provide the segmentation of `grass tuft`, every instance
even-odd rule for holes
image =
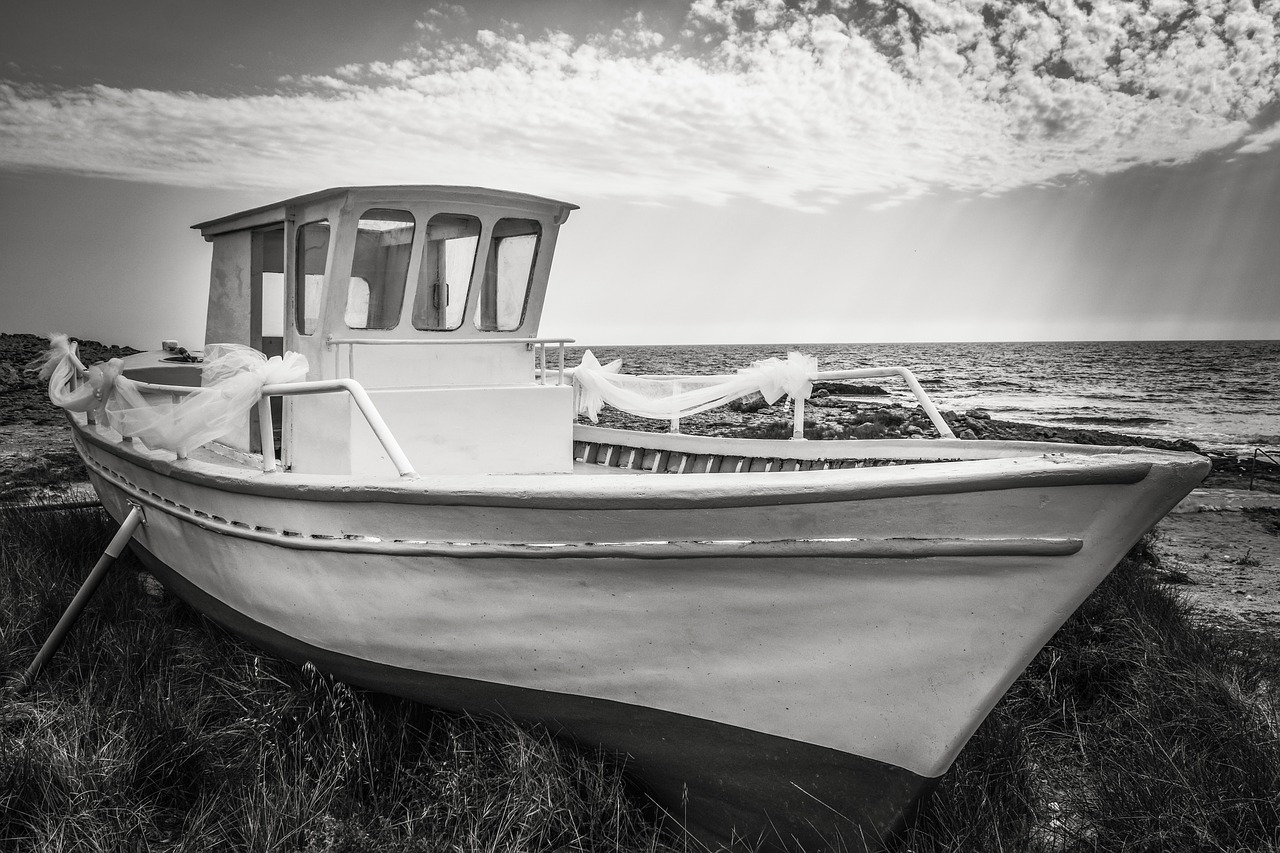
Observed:
[[[1280,664],[1280,643],[1264,636],[1226,633],[1196,624],[1183,598],[1160,583],[1140,544],[1054,636],[992,713],[942,781],[937,798],[905,836],[902,849],[916,851],[1280,851],[1280,687],[1273,677]]]

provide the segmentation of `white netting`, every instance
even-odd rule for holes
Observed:
[[[50,380],[49,395],[52,403],[73,411],[94,411],[97,421],[108,424],[120,434],[141,439],[149,448],[170,450],[182,455],[244,424],[249,410],[259,399],[263,385],[305,380],[308,368],[304,355],[292,352],[268,359],[264,354],[244,345],[216,344],[206,347],[202,373],[202,386],[183,393],[154,391],[121,375],[119,358],[91,368],[83,375],[87,383],[72,392],[66,388],[72,376],[78,372],[76,360],[65,335],[54,335],[40,376]]]
[[[758,391],[770,405],[785,395],[800,399],[808,398],[813,390],[811,376],[818,370],[816,358],[792,351],[785,359],[772,358],[757,362],[729,377],[698,377],[658,378],[620,374],[620,359],[603,366],[588,349],[573,374],[577,412],[597,422],[600,409],[605,403],[634,415],[656,419],[668,419],[686,416],[718,407]]]

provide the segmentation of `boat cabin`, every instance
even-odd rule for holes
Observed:
[[[392,186],[333,188],[194,225],[213,248],[205,343],[243,343],[271,356],[292,350],[308,358],[308,380],[355,379],[363,386],[418,472],[425,473],[561,473],[572,469],[573,390],[556,379],[556,344],[537,337],[558,230],[576,205],[525,194],[470,187]],[[276,417],[282,462],[295,472],[343,474],[395,472],[384,450],[347,393],[285,397]],[[252,449],[258,431],[251,425],[237,445]]]

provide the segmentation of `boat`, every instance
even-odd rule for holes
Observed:
[[[131,549],[175,595],[258,647],[359,686],[453,710],[503,715],[624,756],[631,774],[663,813],[713,848],[877,848],[903,827],[1016,676],[1132,545],[1204,477],[1210,464],[1199,455],[1137,448],[957,438],[909,369],[898,366],[822,370],[798,353],[714,377],[631,377],[590,357],[566,365],[566,339],[538,337],[556,237],[575,205],[531,195],[468,186],[335,187],[194,225],[213,250],[204,348],[166,340],[158,350],[87,368],[63,338],[46,368],[52,398],[67,409],[74,441],[106,510],[119,521],[141,512]],[[873,378],[904,383],[938,438],[804,440],[801,430],[812,382]],[[775,438],[718,437],[681,432],[682,417],[752,392],[793,407],[793,435]],[[588,417],[613,404],[657,420],[652,431],[599,427]]]

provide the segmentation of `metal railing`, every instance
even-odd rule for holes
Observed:
[[[852,369],[848,370],[821,371],[810,377],[814,381],[837,381],[851,379],[899,377],[905,382],[915,397],[918,403],[942,438],[955,438],[954,433],[936,408],[919,382],[911,371],[904,367],[893,367]],[[796,398],[794,410],[793,438],[803,438],[803,400]]]
[[[279,470],[274,451],[274,424],[268,398],[276,396],[293,396],[344,392],[349,393],[402,478],[417,478],[415,470],[364,388],[353,378],[271,384],[263,385],[258,402],[260,441],[262,446],[263,470],[268,473]],[[205,386],[181,386],[133,381],[138,388],[147,392],[167,393],[172,395],[193,393],[203,390]],[[179,458],[185,458],[185,454],[178,453]]]
[[[1272,464],[1280,465],[1280,462],[1266,450],[1255,446],[1253,454],[1249,481],[1248,490],[1252,491],[1256,474],[1258,458],[1259,454],[1266,457]]]
[[[399,473],[405,479],[419,476],[363,386],[353,378],[338,379],[269,384],[263,386],[257,403],[263,472],[270,473],[280,470],[275,456],[274,421],[269,398],[334,393],[349,394]],[[904,366],[825,371],[819,371],[809,376],[813,382],[896,377],[904,380],[922,409],[943,438],[956,437],[912,372]],[[178,396],[203,390],[204,386],[169,385],[132,380],[144,392],[168,393],[176,400]],[[792,439],[803,440],[804,399],[797,396],[793,401]],[[525,340],[528,345],[542,345],[544,359],[546,343],[558,344],[560,349],[559,384],[564,384],[565,374],[574,372],[563,365],[563,347],[570,339]],[[733,377],[713,376],[654,376],[649,378],[670,380],[687,379],[715,380]],[[359,343],[393,344],[402,342],[388,339],[375,339]],[[679,417],[671,419],[671,432],[679,433]],[[1260,452],[1275,461],[1265,450],[1257,449],[1254,453]],[[347,339],[332,339],[333,343],[347,343]],[[476,342],[457,339],[447,343]],[[121,435],[127,441],[132,437]]]
[[[919,404],[941,437],[955,439],[955,435],[914,375],[907,367],[889,367],[820,371],[810,374],[811,382],[835,381],[858,379],[897,377],[903,379]],[[728,380],[736,377],[729,374],[696,376],[683,375],[648,375],[644,378],[672,381],[674,392],[679,392],[679,380],[685,379],[705,381],[712,380]],[[804,399],[798,397],[793,399],[792,439],[802,440],[804,424]],[[680,417],[671,418],[670,432],[679,434],[680,430]],[[571,367],[568,372],[574,373]]]

